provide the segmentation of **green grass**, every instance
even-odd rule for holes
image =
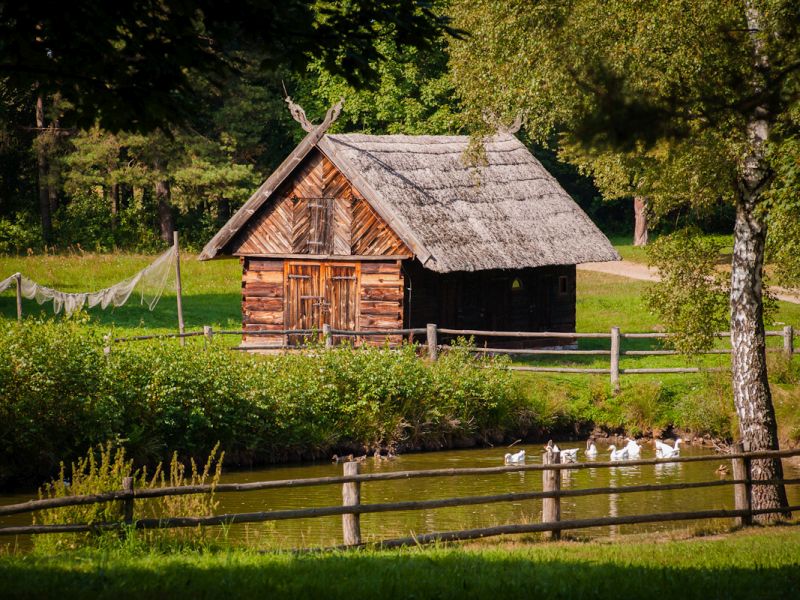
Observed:
[[[648,262],[646,247],[633,247],[632,236],[624,235],[626,236],[610,236],[609,239],[617,251],[624,260],[645,264]],[[731,258],[733,246],[733,240],[732,235],[720,234],[707,234],[707,237],[713,238],[722,244],[722,250],[720,256],[720,262],[729,264]],[[651,233],[649,237],[650,242],[654,241],[657,236]]]
[[[0,257],[0,277],[3,278],[15,272],[19,272],[43,285],[68,292],[93,291],[116,283],[134,274],[153,260],[153,256],[129,254],[88,254],[84,255],[57,255],[26,257]],[[237,260],[224,260],[200,262],[192,254],[184,254],[181,261],[184,317],[187,330],[196,330],[207,324],[216,328],[241,329],[241,268]],[[92,325],[106,331],[113,330],[120,335],[177,331],[177,313],[175,291],[168,288],[153,312],[137,301],[136,291],[126,306],[104,310],[96,308],[89,311]],[[13,286],[0,296],[0,318],[13,319],[16,315],[14,291]],[[46,316],[52,315],[52,304],[40,306],[33,300],[23,300],[23,315]]]
[[[710,599],[717,598],[794,598],[800,591],[800,527],[787,526],[745,531],[709,539],[614,541],[606,543],[563,542],[533,545],[525,542],[409,549],[397,551],[365,551],[312,554],[279,554],[230,549],[207,552],[190,551],[162,554],[157,552],[91,551],[53,555],[13,555],[0,558],[0,588],[3,598],[112,598],[302,598],[451,598],[461,600],[472,598],[630,598],[657,597]]]
[[[642,294],[651,283],[587,271],[578,271],[576,316],[578,332],[604,332],[617,325],[624,332],[661,331],[657,316],[648,311]],[[187,330],[197,330],[203,325],[211,325],[215,328],[241,329],[240,265],[236,260],[198,262],[194,255],[184,254],[182,261],[184,310]],[[93,290],[107,286],[133,274],[151,261],[154,257],[130,254],[101,255],[88,254],[64,256],[0,257],[0,277],[18,271],[43,284],[67,291]],[[122,308],[103,311],[98,308],[91,310],[89,324],[101,333],[113,331],[117,336],[171,332],[178,329],[174,291],[168,290],[152,313],[134,299]],[[719,388],[703,374],[624,375],[621,386],[633,395],[645,387],[660,386],[673,396],[690,395],[704,390],[714,394]],[[589,396],[592,389],[607,383],[607,377],[590,377],[583,375],[522,374],[518,377],[531,394],[549,393],[551,386],[563,388],[570,396]],[[722,366],[729,364],[729,357],[716,355],[699,357],[671,356],[641,357],[622,357],[621,368],[643,367]],[[516,360],[525,364],[608,368],[608,357],[539,357]],[[768,328],[779,329],[786,323],[800,330],[800,305],[778,302],[778,310]],[[16,318],[13,287],[0,296],[0,320]],[[643,261],[644,250],[630,246],[630,239],[614,238],[614,242],[624,258]],[[623,340],[623,350],[657,349],[663,347],[657,340]],[[23,308],[25,315],[52,316],[51,307],[25,300]],[[609,340],[580,340],[579,349],[608,349]],[[781,346],[781,338],[768,338],[768,344],[773,347]],[[232,336],[225,338],[225,344],[237,344],[240,338]],[[717,347],[727,347],[727,340],[720,340]]]

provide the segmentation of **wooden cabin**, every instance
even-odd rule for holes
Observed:
[[[320,329],[325,322],[335,329],[385,331],[435,323],[448,328],[575,332],[575,264],[620,259],[606,238],[524,145],[511,134],[499,134],[486,141],[486,164],[479,167],[465,166],[463,155],[469,141],[468,136],[434,136],[326,134],[332,115],[322,125],[307,127],[308,135],[206,246],[200,256],[201,261],[230,255],[240,258],[242,266],[242,310],[244,331],[275,331],[287,329]],[[243,337],[243,345],[285,344],[294,340],[263,335]]]

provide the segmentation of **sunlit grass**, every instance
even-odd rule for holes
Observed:
[[[647,538],[636,541],[613,540],[606,543],[563,542],[532,545],[517,537],[495,544],[437,546],[390,551],[373,550],[314,554],[268,553],[228,548],[200,550],[131,552],[123,547],[50,556],[18,555],[0,557],[0,587],[4,597],[115,598],[169,597],[174,598],[367,598],[601,598],[624,597],[727,598],[795,598],[800,585],[800,530],[795,526],[750,530],[722,536],[679,540]]]

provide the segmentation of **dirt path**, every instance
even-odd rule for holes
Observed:
[[[588,263],[577,265],[577,269],[581,270],[597,272],[626,277],[633,279],[649,281],[659,281],[659,277],[656,270],[640,263],[624,260],[616,261]],[[776,286],[769,287],[771,292],[778,300],[797,304],[800,304],[800,291]]]

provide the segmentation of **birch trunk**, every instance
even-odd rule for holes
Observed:
[[[752,451],[775,449],[779,447],[776,419],[767,374],[763,312],[762,281],[765,243],[767,229],[763,214],[758,209],[763,191],[771,181],[771,172],[765,153],[770,127],[770,107],[765,104],[754,108],[747,122],[747,148],[739,171],[731,281],[731,334],[734,402],[739,420],[740,433],[743,441],[748,442]],[[748,29],[752,32],[754,71],[763,73],[770,68],[761,37],[760,14],[751,2],[746,2],[746,15]],[[752,509],[788,507],[785,486],[760,486],[752,487]],[[782,465],[779,459],[752,460],[751,474],[752,480],[777,479],[783,476]],[[768,521],[780,518],[779,513],[754,517],[755,521]],[[755,89],[761,85],[756,80]]]
[[[734,401],[739,421],[740,434],[743,441],[748,442],[752,451],[778,449],[777,425],[767,375],[762,294],[762,272],[766,231],[765,224],[755,211],[757,201],[744,188],[737,205],[731,280],[731,333]],[[752,507],[756,509],[788,506],[785,488],[781,486],[752,486]],[[783,476],[781,461],[774,459],[752,460],[751,479],[777,479]],[[775,520],[780,514],[754,516],[757,521]]]

